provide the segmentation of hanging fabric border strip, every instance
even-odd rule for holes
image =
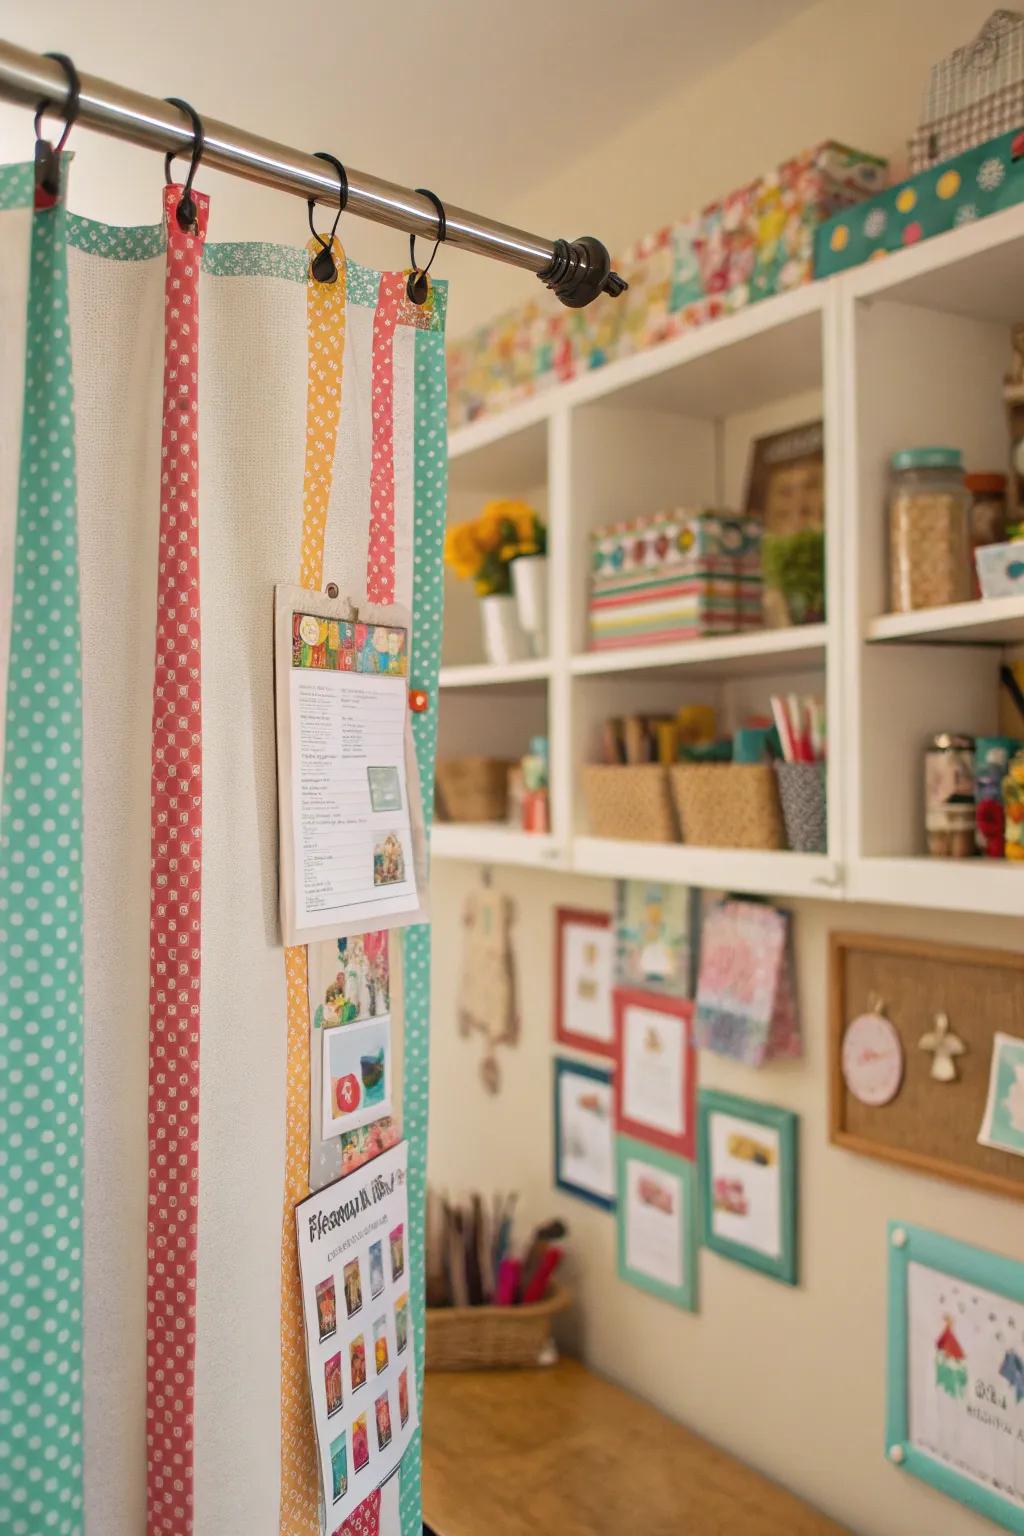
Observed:
[[[0,1366],[0,1402],[8,1409],[0,1474],[0,1530],[76,1532],[82,1529],[82,1221],[83,1113],[81,648],[75,453],[67,272],[65,193],[69,157],[64,156],[57,201],[32,216],[23,415],[14,569],[0,840],[0,1017],[0,1115],[5,1123],[9,1157],[0,1167],[0,1205],[7,1219],[0,1242],[0,1335],[6,1347]],[[44,1379],[55,1388],[50,1396],[40,1388]]]
[[[198,449],[199,275],[208,217],[208,198],[194,193],[197,212],[195,230],[182,230],[175,215],[184,188],[171,184],[164,189],[166,250],[163,412],[152,753],[148,1246],[147,1253],[147,1516],[149,1533],[188,1536],[193,1527],[193,1454],[198,1177],[202,784],[202,709],[200,655]]]
[[[432,283],[428,302],[433,324],[418,330],[415,338],[413,632],[411,688],[426,693],[428,708],[411,716],[418,764],[425,826],[429,835],[433,807],[444,589],[443,552],[447,497],[447,409],[444,320],[448,288],[440,282]],[[408,1192],[411,1268],[410,1283],[417,1385],[421,1424],[425,1349],[425,1281],[424,1258],[427,1164],[431,931],[429,924],[410,927],[403,939],[403,988],[405,1023],[403,1130],[409,1147]],[[403,1460],[400,1481],[401,1536],[422,1536],[420,1429]]]
[[[319,1536],[317,1459],[309,1396],[295,1230],[294,1207],[309,1194],[309,1018],[307,950],[295,945],[285,951],[287,996],[286,1162],[281,1244],[281,1536]],[[307,276],[307,395],[300,584],[311,591],[322,585],[325,533],[342,400],[346,322],[347,274],[344,252],[336,238],[330,242],[338,274],[335,283],[321,283]],[[320,252],[320,242],[309,241],[310,256]]]

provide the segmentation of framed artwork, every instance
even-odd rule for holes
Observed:
[[[694,991],[695,963],[700,924],[700,892],[693,887],[641,880],[624,880],[616,883],[615,942],[614,976],[617,985],[663,992],[680,997],[691,997]]]
[[[617,1171],[617,1236],[618,1270],[621,1278],[683,1309],[696,1311],[698,1230],[696,1170],[693,1163],[631,1138],[619,1136],[616,1145]]]
[[[613,994],[616,1050],[615,1095],[616,1131],[692,1160],[696,1149],[696,1056],[692,1032],[692,1002],[631,988],[617,988]]]
[[[894,1222],[889,1225],[889,1301],[886,1450],[889,1461],[1014,1533],[1024,1533],[1024,1270],[1023,1264],[907,1224]]]
[[[586,910],[557,908],[556,915],[555,990],[555,1034],[558,1042],[575,1049],[612,1057],[615,1051],[611,996],[613,940],[611,920],[608,914]]]
[[[554,1071],[555,1184],[561,1189],[607,1209],[614,1209],[616,1192],[612,1081],[610,1069],[555,1057]]]
[[[702,1188],[703,1241],[708,1248],[788,1284],[797,1284],[797,1117],[792,1111],[717,1091],[701,1090],[699,1097],[699,1160]]]

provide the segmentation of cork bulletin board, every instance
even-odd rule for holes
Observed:
[[[998,1031],[1024,1039],[1024,953],[960,947],[862,934],[832,933],[830,951],[830,1140],[844,1148],[1010,1197],[1024,1200],[1024,1157],[977,1143],[987,1096],[993,1037]],[[902,1041],[904,1064],[901,1086],[892,1101],[880,1106],[867,1106],[850,1092],[843,1077],[841,1055],[846,1024],[879,1002]],[[956,1080],[945,1084],[931,1077],[932,1054],[920,1048],[921,1037],[932,1031],[941,1012],[966,1049],[956,1060]]]

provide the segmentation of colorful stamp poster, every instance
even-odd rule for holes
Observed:
[[[326,1187],[296,1206],[296,1225],[309,1376],[322,1494],[328,1530],[337,1530],[360,1503],[396,1470],[418,1422],[406,1270],[407,1193],[406,1188],[407,1144],[401,1142],[366,1166]]]
[[[699,899],[699,893],[691,887],[639,880],[617,881],[615,928],[615,981],[622,986],[658,991],[681,997],[692,997]]]

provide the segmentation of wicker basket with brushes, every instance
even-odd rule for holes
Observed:
[[[546,1363],[551,1351],[551,1324],[554,1317],[571,1305],[571,1294],[566,1288],[552,1284],[545,1299],[538,1302],[518,1305],[427,1308],[426,1314],[425,1347],[425,1368],[429,1371],[450,1371],[495,1368],[534,1367]]]

